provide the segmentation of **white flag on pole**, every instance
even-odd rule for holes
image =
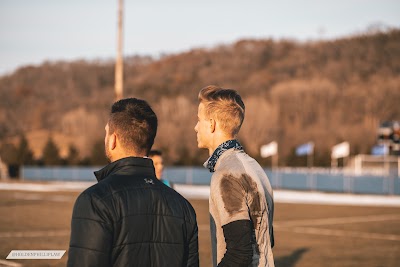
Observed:
[[[348,142],[343,142],[338,144],[334,146],[333,145],[331,156],[331,158],[337,159],[338,158],[343,158],[349,156],[350,152],[350,146]]]
[[[261,156],[261,157],[266,158],[274,155],[278,153],[278,145],[276,141],[273,141],[268,144],[261,146],[260,152]]]

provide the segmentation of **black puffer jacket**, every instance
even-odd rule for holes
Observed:
[[[95,174],[99,182],[83,192],[76,201],[72,216],[70,245],[68,255],[68,266],[84,267],[89,266],[97,267],[106,266],[169,266],[199,266],[198,243],[198,230],[195,212],[190,203],[175,191],[156,179],[153,164],[150,159],[129,157],[113,162]]]

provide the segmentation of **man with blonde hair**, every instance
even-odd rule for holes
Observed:
[[[208,149],[210,157],[203,165],[213,173],[211,179],[209,205],[213,262],[213,266],[274,266],[272,248],[274,244],[273,231],[272,227],[274,207],[272,188],[265,172],[255,160],[245,153],[242,147],[236,138],[244,119],[245,106],[239,94],[234,89],[225,89],[211,85],[201,89],[199,95],[198,120],[195,129],[197,136],[198,147]]]

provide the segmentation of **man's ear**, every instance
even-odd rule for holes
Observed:
[[[116,148],[117,142],[117,135],[114,133],[112,133],[109,137],[109,141],[108,146],[109,144],[109,150],[114,150]]]
[[[212,119],[211,117],[210,122],[210,129],[211,133],[214,133],[216,128],[216,123],[215,119]]]

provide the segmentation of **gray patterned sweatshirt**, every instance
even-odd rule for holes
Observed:
[[[213,259],[213,266],[223,266],[228,265],[232,266],[235,258],[228,256],[247,252],[245,250],[241,250],[240,246],[245,245],[238,237],[251,230],[251,249],[250,253],[251,257],[249,266],[257,266],[274,267],[274,262],[272,250],[274,241],[272,229],[274,208],[273,191],[267,176],[259,164],[242,150],[231,148],[219,155],[214,167],[214,172],[211,179],[209,204],[211,227],[211,236]],[[238,263],[236,266],[243,266]]]

